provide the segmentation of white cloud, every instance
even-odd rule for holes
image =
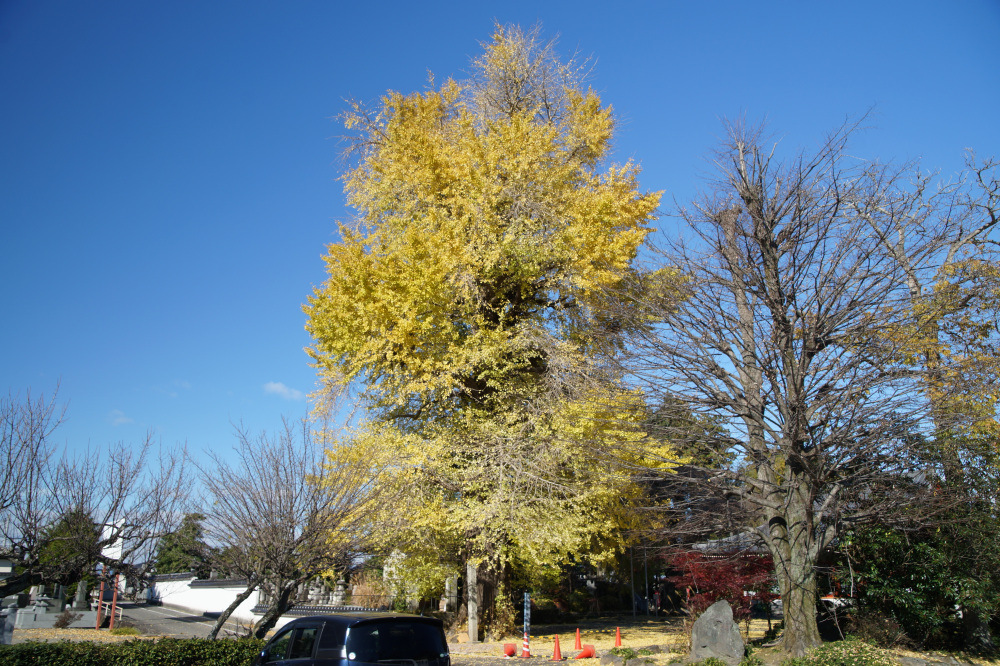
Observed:
[[[126,416],[124,412],[116,409],[111,411],[108,416],[108,420],[112,425],[117,426],[132,423],[133,419]]]
[[[291,388],[280,382],[269,382],[263,385],[263,388],[266,393],[278,395],[288,400],[301,400],[304,398],[304,394],[300,391]]]

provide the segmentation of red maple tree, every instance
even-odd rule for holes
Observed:
[[[677,573],[666,578],[685,596],[684,606],[692,616],[699,614],[721,598],[728,601],[732,608],[735,620],[740,621],[750,618],[751,606],[754,601],[769,604],[779,596],[772,591],[774,583],[772,558],[768,555],[748,552],[733,552],[709,555],[698,552],[680,552],[667,557],[667,562]]]

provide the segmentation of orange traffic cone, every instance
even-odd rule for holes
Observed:
[[[516,643],[504,643],[504,654],[506,658],[516,657]]]
[[[581,641],[581,637],[579,628],[576,628],[575,643],[574,649],[578,650],[582,649]]]
[[[582,651],[574,658],[577,659],[593,658],[597,656],[596,655],[595,647],[592,645],[583,645]]]
[[[560,648],[559,639],[558,635],[555,636],[554,650],[552,658],[552,661],[562,661],[563,659]]]
[[[522,658],[531,658],[529,643],[529,636],[527,632],[524,632],[523,639],[522,652],[520,656]]]
[[[622,643],[621,642],[621,638],[620,627],[616,627],[615,647],[621,647]]]

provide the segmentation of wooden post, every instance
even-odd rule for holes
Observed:
[[[113,598],[111,608],[110,629],[114,629],[115,623],[115,617],[119,584],[119,578],[120,574],[116,572],[114,583]]]
[[[101,624],[102,616],[102,610],[104,583],[104,579],[102,575],[100,586],[98,598],[97,609],[96,622],[95,629],[99,629]]]

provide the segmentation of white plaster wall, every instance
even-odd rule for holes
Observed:
[[[191,575],[191,578],[162,581],[156,581],[147,588],[147,600],[151,602],[161,603],[165,603],[169,605],[179,605],[174,599],[183,599],[190,588],[188,584],[197,578]]]
[[[190,579],[174,580],[154,583],[149,590],[149,599],[155,599],[162,604],[186,610],[195,614],[212,613],[222,613],[246,587],[241,584],[215,587],[203,586],[191,587],[190,584],[195,578]],[[259,592],[254,591],[245,601],[240,604],[231,616],[234,621],[249,622],[257,619],[251,612],[252,608],[257,605]]]

